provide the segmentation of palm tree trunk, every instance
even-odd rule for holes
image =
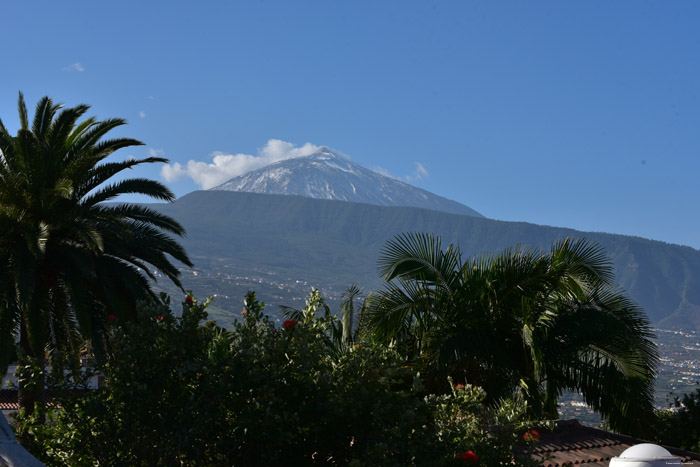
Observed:
[[[552,388],[550,384],[546,384],[546,397],[544,407],[544,416],[549,420],[555,420],[559,418],[558,412],[557,395],[553,388]]]
[[[26,416],[33,415],[37,403],[41,409],[44,403],[45,381],[44,371],[45,363],[45,355],[42,349],[36,352],[32,347],[28,335],[25,323],[21,321],[20,330],[20,345],[26,354],[28,362],[26,364],[38,366],[41,371],[33,372],[33,380],[27,384],[20,381],[18,388],[18,402],[20,410],[24,409]],[[43,410],[40,410],[40,416],[38,423],[43,424],[45,420]]]

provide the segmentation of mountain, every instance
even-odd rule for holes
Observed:
[[[477,217],[484,217],[469,207],[367,169],[332,151],[326,147],[321,147],[317,152],[308,156],[283,160],[234,178],[209,190],[216,190],[270,194],[296,195],[319,199],[337,200],[371,204],[383,206],[409,206]]]
[[[215,191],[192,192],[170,204],[154,204],[150,206],[177,219],[189,232],[183,243],[197,267],[195,273],[186,270],[182,282],[199,296],[219,294],[214,303],[219,309],[217,319],[230,320],[240,312],[242,297],[248,289],[255,289],[273,312],[277,303],[301,307],[311,285],[320,286],[326,298],[337,299],[344,288],[355,283],[369,291],[382,285],[375,268],[379,251],[386,241],[403,232],[432,232],[442,236],[444,245],[458,243],[465,258],[484,252],[496,252],[513,245],[524,244],[548,249],[553,241],[566,237],[586,237],[602,245],[613,261],[618,282],[646,311],[651,321],[660,327],[671,329],[700,330],[700,251],[693,248],[628,236],[586,232],[519,222],[507,222],[409,207],[390,207],[295,196]]]

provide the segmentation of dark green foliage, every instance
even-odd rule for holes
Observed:
[[[657,412],[657,420],[652,430],[649,430],[652,434],[651,440],[658,443],[672,446],[695,452],[700,452],[700,389],[696,389],[693,393],[683,395],[682,399],[678,397],[676,411],[661,411]]]
[[[566,239],[552,245],[550,253],[522,248],[508,249],[496,255],[484,255],[463,262],[461,250],[453,245],[443,249],[439,237],[427,234],[405,234],[388,243],[379,258],[379,269],[387,281],[386,287],[369,300],[367,323],[372,335],[381,342],[393,342],[401,352],[439,381],[447,374],[482,387],[493,401],[519,393],[528,400],[533,414],[556,419],[556,399],[564,390],[578,390],[592,407],[609,419],[612,426],[630,433],[639,429],[641,420],[652,415],[653,384],[658,356],[648,321],[642,311],[614,286],[612,268],[601,248],[587,241]]]
[[[92,117],[79,121],[90,108],[86,104],[64,109],[47,96],[38,101],[31,126],[23,96],[20,92],[18,106],[21,127],[13,137],[0,120],[0,265],[0,363],[0,371],[4,371],[11,357],[16,336],[20,335],[20,344],[27,355],[42,360],[46,349],[75,353],[85,338],[90,339],[99,357],[106,318],[111,312],[123,319],[133,318],[135,301],[153,297],[148,279],[154,279],[153,270],[157,270],[179,286],[179,272],[172,259],[191,265],[185,250],[168,234],[183,235],[185,230],[174,220],[149,208],[133,205],[107,206],[101,203],[127,193],[139,193],[159,200],[170,201],[175,197],[163,184],[148,179],[112,179],[123,171],[147,163],[168,162],[162,158],[152,157],[114,162],[105,162],[118,149],[143,144],[130,138],[104,139],[108,132],[126,123],[122,118],[98,121]]]
[[[537,465],[529,456],[534,444],[523,442],[521,435],[528,427],[522,405],[506,402],[496,411],[484,410],[482,390],[468,386],[446,391],[447,395],[424,398],[420,377],[404,365],[404,359],[388,348],[360,341],[340,354],[329,351],[329,331],[336,318],[322,316],[275,327],[265,316],[254,293],[247,294],[244,318],[229,332],[218,328],[212,323],[200,324],[206,317],[203,303],[183,304],[182,317],[174,317],[166,304],[137,307],[138,321],[110,326],[110,354],[105,368],[105,389],[91,393],[61,392],[58,399],[61,408],[51,408],[45,426],[27,425],[38,441],[33,452],[49,465],[196,465],[200,466],[349,465],[358,466],[464,465],[454,454],[471,450],[478,454],[483,465]],[[488,428],[496,423],[505,427],[499,431]]]

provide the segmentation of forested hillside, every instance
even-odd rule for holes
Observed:
[[[377,255],[382,245],[397,234],[408,232],[432,232],[442,236],[444,242],[457,242],[466,257],[485,252],[494,252],[520,243],[549,249],[552,241],[568,236],[588,238],[600,243],[613,260],[619,284],[645,309],[654,324],[668,328],[700,329],[700,252],[692,248],[634,237],[602,233],[593,233],[519,222],[507,222],[405,207],[389,207],[280,195],[211,191],[191,193],[168,205],[151,205],[180,221],[189,232],[183,243],[201,272],[227,266],[241,276],[248,271],[268,271],[312,285],[329,286],[338,289],[353,283],[363,286],[366,291],[382,285],[376,270]],[[218,286],[218,293],[240,298],[251,285],[228,286],[222,283],[202,291],[209,294]],[[189,282],[185,276],[185,285],[197,290],[197,281]],[[217,305],[233,309],[220,300]],[[274,302],[262,292],[261,298]]]

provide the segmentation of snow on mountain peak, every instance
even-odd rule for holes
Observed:
[[[484,217],[469,207],[367,169],[351,161],[348,157],[339,154],[323,145],[311,155],[282,160],[230,180],[209,190],[217,190],[305,196],[313,198],[336,200],[391,206],[409,206],[480,217]]]

